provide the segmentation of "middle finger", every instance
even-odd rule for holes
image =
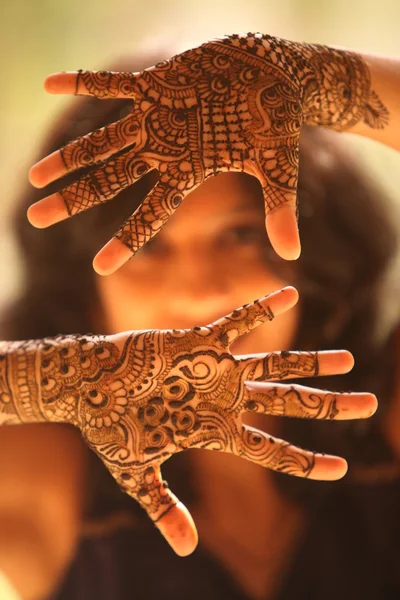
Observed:
[[[113,154],[130,145],[139,146],[141,135],[139,121],[135,115],[130,114],[122,119],[70,142],[61,149],[52,153],[38,162],[29,171],[29,181],[36,187],[41,188],[71,172],[94,164],[103,161]]]
[[[377,408],[377,400],[374,394],[366,393],[344,393],[334,392],[298,385],[287,385],[265,382],[245,382],[245,388],[247,392],[244,407],[244,411],[256,412],[273,415],[302,418],[346,420],[363,418],[367,418],[373,415]]]
[[[333,351],[317,351],[313,352],[299,351],[286,351],[255,354],[250,356],[240,355],[236,355],[235,359],[239,361],[239,365],[243,371],[245,379],[254,380],[263,380],[276,381],[294,378],[321,376],[343,374],[347,373],[354,367],[354,359],[351,353],[345,350],[335,350]]]

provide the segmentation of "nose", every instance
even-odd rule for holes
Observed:
[[[169,264],[165,282],[168,288],[168,298],[165,308],[171,322],[170,327],[181,328],[188,328],[198,325],[204,325],[212,322],[234,309],[232,289],[229,283],[229,277],[226,271],[215,257],[199,251],[178,257]]]

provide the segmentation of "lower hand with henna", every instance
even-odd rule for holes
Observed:
[[[345,350],[317,352],[277,352],[233,357],[228,347],[241,336],[292,307],[299,297],[295,288],[288,287],[240,308],[209,325],[191,329],[134,331],[108,336],[68,336],[21,342],[4,342],[0,344],[0,425],[30,422],[65,422],[77,426],[91,449],[98,454],[123,490],[140,503],[177,554],[184,556],[191,553],[197,545],[197,532],[190,514],[162,479],[161,465],[174,454],[192,448],[228,452],[274,470],[301,477],[323,480],[340,479],[348,467],[344,459],[301,449],[242,423],[245,412],[261,412],[272,415],[322,419],[346,419],[367,418],[375,412],[377,405],[375,395],[366,393],[339,393],[282,383],[286,379],[345,373],[353,367],[353,356]]]

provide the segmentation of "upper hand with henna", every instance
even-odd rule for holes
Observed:
[[[387,124],[388,112],[372,88],[368,66],[360,55],[319,45],[291,42],[260,34],[235,35],[207,43],[139,73],[120,73],[80,71],[48,76],[45,85],[47,92],[58,94],[94,95],[100,98],[133,98],[132,113],[119,121],[71,142],[32,167],[30,175],[31,184],[42,187],[68,173],[91,165],[93,170],[75,182],[30,207],[28,214],[31,223],[38,227],[45,227],[112,198],[152,169],[158,169],[159,181],[132,217],[127,220],[116,235],[97,255],[93,266],[101,274],[110,273],[120,266],[158,232],[186,196],[207,178],[223,171],[244,171],[260,179],[264,194],[267,232],[276,251],[284,258],[298,258],[300,247],[296,214],[296,190],[298,174],[299,138],[301,124],[309,123],[345,131],[361,121],[373,128],[382,128]]]
[[[377,405],[375,395],[330,392],[301,386],[278,383],[286,379],[346,373],[354,366],[351,354],[345,351],[319,352],[276,352],[252,356],[233,356],[229,351],[230,344],[255,327],[287,310],[297,302],[297,290],[289,287],[243,307],[210,325],[186,330],[137,331],[109,336],[68,336],[25,342],[0,343],[0,424],[49,421],[71,423],[79,428],[88,444],[100,457],[122,488],[140,503],[177,553],[183,555],[191,553],[197,544],[196,529],[189,513],[162,480],[160,465],[174,454],[189,448],[201,448],[232,453],[269,468],[296,476],[330,480],[341,478],[348,468],[344,459],[301,449],[241,423],[245,411],[255,411],[273,415],[323,419],[345,419],[366,418],[375,412]]]

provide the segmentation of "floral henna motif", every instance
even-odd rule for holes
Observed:
[[[298,170],[299,135],[302,122],[344,130],[363,120],[371,127],[382,128],[388,123],[388,112],[371,87],[369,71],[365,61],[355,53],[317,45],[291,42],[261,34],[231,35],[205,44],[140,73],[78,72],[75,92],[101,97],[132,97],[135,102],[132,114],[118,122],[70,143],[60,151],[66,170],[71,171],[100,162],[100,166],[60,192],[70,215],[112,198],[121,190],[134,182],[150,169],[157,169],[160,174],[159,182],[133,217],[124,224],[117,237],[134,252],[156,234],[188,193],[209,177],[223,171],[245,171],[257,177],[263,185],[266,213],[286,202],[295,202]]]
[[[188,330],[142,331],[114,336],[61,336],[49,339],[0,344],[0,424],[12,424],[26,422],[66,422],[78,427],[87,443],[100,457],[123,489],[141,503],[153,520],[157,521],[176,504],[177,500],[161,477],[160,465],[175,453],[194,447],[229,452],[276,470],[303,477],[313,476],[316,455],[242,424],[242,415],[247,411],[311,418],[331,419],[344,414],[338,403],[342,395],[294,385],[266,384],[261,380],[280,380],[328,373],[326,366],[321,369],[321,353],[284,352],[248,357],[233,357],[228,346],[239,337],[283,310],[282,302],[294,304],[289,287],[283,294],[277,293],[236,310],[213,324]]]

